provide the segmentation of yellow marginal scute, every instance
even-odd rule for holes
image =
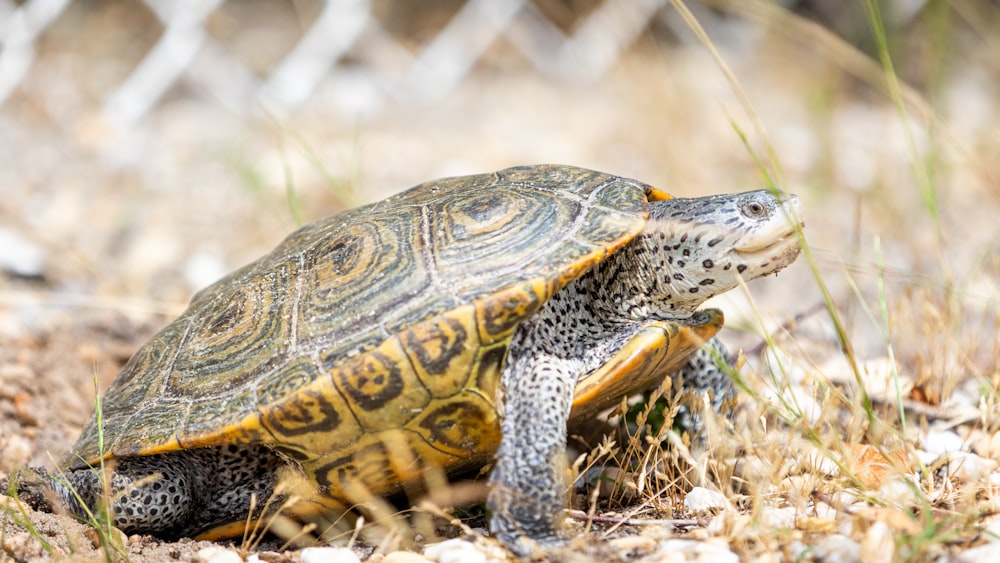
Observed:
[[[363,492],[373,495],[381,495],[398,490],[401,484],[420,478],[423,461],[416,454],[412,444],[421,439],[411,432],[399,429],[363,435],[353,446],[304,463],[302,467],[324,494],[334,499],[358,500],[359,493]]]
[[[504,341],[479,349],[473,373],[474,380],[470,380],[471,391],[478,393],[492,404],[498,392],[501,372],[508,349],[508,341]]]
[[[570,417],[570,424],[596,415],[602,410],[613,406],[621,397],[657,383],[681,367],[688,359],[721,329],[723,322],[721,310],[704,310],[705,314],[709,315],[709,321],[704,324],[682,325],[673,322],[659,321],[648,324],[640,330],[612,357],[602,366],[579,381],[576,387]]]
[[[412,430],[424,439],[431,447],[456,457],[462,457],[494,451],[499,444],[499,418],[493,404],[477,393],[468,390],[451,398],[432,402],[425,411],[407,425],[407,429]]]
[[[548,286],[545,279],[535,279],[513,287],[506,288],[475,302],[480,341],[485,344],[509,339],[518,323],[536,312],[549,297]]]
[[[337,388],[345,398],[360,424],[367,432],[375,432],[399,427],[407,420],[425,407],[432,397],[416,375],[398,336],[393,336],[374,349],[341,364],[331,370],[331,375]]]
[[[434,397],[445,397],[453,395],[463,388],[467,381],[473,368],[480,345],[479,334],[476,319],[476,311],[474,305],[465,305],[414,326],[401,334],[400,339],[407,355],[418,377]]]
[[[261,423],[268,431],[283,452],[299,461],[344,448],[356,442],[364,431],[349,408],[345,399],[330,383],[329,379],[321,378],[291,394],[283,400],[260,408]]]

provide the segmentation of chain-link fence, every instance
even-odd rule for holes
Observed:
[[[590,82],[602,76],[645,33],[657,29],[676,38],[687,38],[687,30],[668,0],[460,0],[413,3],[372,0],[332,0],[308,2],[254,2],[231,0],[139,0],[105,5],[69,0],[28,0],[22,3],[0,0],[0,109],[18,90],[32,96],[31,78],[39,72],[37,54],[48,35],[82,37],[69,46],[90,50],[129,66],[92,94],[104,118],[115,127],[127,128],[143,118],[180,82],[238,115],[266,110],[283,114],[307,102],[323,81],[333,81],[358,94],[343,103],[370,104],[372,96],[391,101],[437,99],[448,93],[476,66],[516,56],[550,79]],[[260,65],[240,44],[246,27],[269,26],[276,33],[289,21],[280,40],[266,35],[258,41],[280,43],[284,51]],[[715,27],[721,40],[751,41],[752,35],[736,28],[742,23],[695,1],[689,5],[703,23]],[[103,26],[108,35],[121,36],[127,29],[132,42],[113,43],[111,53],[91,44],[108,40],[92,28]],[[96,23],[90,12],[114,13]],[[911,10],[923,3],[908,2]]]

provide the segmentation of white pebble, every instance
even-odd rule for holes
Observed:
[[[700,561],[716,563],[739,563],[739,557],[729,549],[728,545],[724,541],[708,540],[692,540],[675,538],[659,542],[657,556],[666,555],[670,557],[669,561]],[[682,558],[676,558],[679,554]],[[659,557],[654,560],[660,561]]]
[[[1000,542],[991,542],[965,551],[960,553],[960,561],[975,562],[985,562],[1000,561]]]
[[[43,252],[41,248],[27,240],[17,233],[7,229],[0,229],[0,270],[8,271],[21,276],[39,276],[43,274]]]
[[[817,450],[813,450],[806,454],[803,460],[803,465],[811,473],[817,473],[823,476],[830,477],[834,477],[840,475],[840,467],[835,460],[828,456]]]
[[[647,552],[656,548],[657,544],[654,538],[645,536],[636,535],[632,536],[625,536],[609,540],[607,544],[615,549],[626,553],[633,552]]]
[[[869,528],[866,532],[859,547],[862,561],[891,561],[895,560],[895,540],[893,530],[885,521],[876,520]]]
[[[990,474],[997,469],[998,463],[996,460],[984,458],[975,454],[964,452],[952,452],[947,454],[946,465],[946,469],[949,477],[964,483],[970,483],[978,481]]]
[[[387,554],[379,563],[431,563],[429,559],[420,554],[404,551],[398,551]]]
[[[771,507],[762,507],[760,514],[760,520],[763,526],[768,529],[793,529],[796,527],[797,511],[794,507],[775,508]]]
[[[738,555],[731,550],[725,543],[710,540],[703,542],[699,542],[699,546],[696,552],[697,557],[696,561],[707,563],[739,563],[740,559]]]
[[[918,492],[919,488],[915,487],[913,482],[906,476],[900,475],[892,478],[882,484],[878,491],[878,498],[897,506],[906,507],[916,506],[921,502],[921,498]]]
[[[715,509],[724,509],[729,505],[728,501],[722,493],[701,487],[694,487],[685,497],[684,502],[684,506],[687,511],[697,513]]]
[[[198,563],[243,563],[243,559],[237,552],[218,546],[212,546],[201,549],[197,552],[192,560]]]
[[[456,538],[427,546],[423,551],[424,556],[433,561],[440,563],[486,563],[487,559],[485,555],[472,543],[465,540]]]
[[[299,557],[302,563],[360,563],[360,558],[351,549],[342,547],[311,547],[300,550]]]
[[[983,529],[982,537],[988,541],[995,543],[1000,543],[1000,517],[992,517],[987,520]]]
[[[845,536],[837,534],[833,534],[819,538],[813,546],[810,554],[813,560],[823,561],[827,563],[857,562],[862,560],[860,557],[861,549],[860,545],[856,542]]]
[[[948,452],[959,451],[964,450],[964,441],[955,432],[949,431],[931,431],[922,439],[923,449],[930,453],[940,456]]]
[[[934,453],[920,449],[916,449],[915,452],[917,459],[921,465],[928,466],[932,464],[936,461],[939,456],[939,454]]]

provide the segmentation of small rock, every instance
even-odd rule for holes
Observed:
[[[801,414],[802,419],[811,424],[818,424],[824,416],[824,409],[809,391],[799,387],[783,388],[779,393],[767,388],[761,395],[766,400],[776,409],[783,412],[787,410],[787,405],[795,405],[797,412]]]
[[[922,441],[923,449],[930,453],[935,454],[939,456],[949,452],[960,451],[964,449],[964,442],[960,436],[952,431],[929,431]]]
[[[40,247],[23,238],[19,233],[0,227],[0,270],[9,272],[19,276],[28,277],[40,277],[43,273],[44,253]]]
[[[957,561],[965,563],[1000,561],[1000,542],[992,542],[965,551],[959,554]]]
[[[243,563],[243,559],[237,552],[218,546],[211,546],[199,550],[194,556],[193,561],[197,563]]]
[[[609,546],[627,553],[635,553],[651,551],[657,547],[657,541],[650,537],[640,536],[625,536],[612,539],[608,541]]]
[[[998,462],[992,459],[984,458],[972,453],[955,451],[947,454],[945,465],[945,469],[949,478],[955,479],[963,483],[977,482],[997,469]]]
[[[424,556],[431,560],[440,563],[487,563],[487,557],[471,542],[461,539],[455,538],[427,546],[423,551]]]
[[[797,511],[794,507],[789,507],[777,508],[765,506],[761,508],[759,515],[761,523],[765,528],[772,529],[793,529],[796,527]]]
[[[430,563],[430,560],[423,556],[423,555],[411,552],[401,551],[397,551],[386,555],[381,559],[381,563]]]
[[[797,498],[808,498],[812,492],[816,487],[816,480],[814,476],[809,474],[803,475],[793,475],[786,478],[778,484],[778,491],[785,497],[794,499]]]
[[[96,549],[100,549],[105,541],[109,541],[112,547],[117,546],[125,546],[128,542],[128,536],[123,532],[117,528],[110,528],[110,533],[103,535],[95,528],[88,526],[84,530],[84,534],[91,543],[92,547]]]
[[[973,452],[984,457],[995,459],[1000,459],[1000,432],[985,432],[975,428],[970,434],[969,439]]]
[[[912,378],[900,373],[898,369],[888,357],[881,357],[862,362],[859,366],[862,383],[870,396],[888,404],[895,404],[899,399],[901,393],[905,398],[913,387]]]
[[[861,549],[858,543],[845,536],[837,534],[833,534],[820,537],[812,547],[810,560],[823,561],[827,563],[843,563],[861,561]]]
[[[601,498],[619,498],[630,499],[634,497],[637,489],[634,479],[630,473],[620,468],[614,466],[601,468],[599,472],[591,481],[591,485],[597,484]]]
[[[696,561],[707,563],[739,563],[740,559],[738,555],[732,551],[724,541],[716,539],[700,542],[695,552],[697,557]]]
[[[817,450],[813,450],[805,455],[803,461],[804,469],[809,473],[817,473],[824,476],[831,477],[839,476],[841,471],[840,467],[835,460],[828,456]]]
[[[690,512],[697,513],[726,508],[729,504],[727,499],[722,493],[701,487],[695,487],[685,496],[684,503],[685,509]]]
[[[938,454],[934,453],[921,449],[915,449],[914,452],[920,464],[924,466],[928,466],[932,464],[939,456]]]
[[[670,557],[667,559],[659,558],[655,560],[680,561],[699,561],[717,563],[739,563],[739,557],[729,549],[728,545],[724,541],[708,540],[700,541],[684,539],[671,539],[659,542],[657,555]],[[677,558],[678,554],[682,558]]]
[[[897,476],[885,482],[878,490],[878,498],[900,507],[910,507],[917,506],[921,500],[915,489],[914,484],[905,476]]]
[[[983,537],[988,541],[996,543],[1000,543],[1000,517],[993,517],[988,519],[983,528]]]
[[[342,547],[311,547],[300,550],[299,557],[302,563],[360,563],[360,558],[351,549]]]
[[[871,525],[865,534],[859,547],[861,557],[863,561],[895,561],[895,542],[893,530],[885,521],[878,520]]]

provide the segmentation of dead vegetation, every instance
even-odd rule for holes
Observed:
[[[997,495],[1000,479],[1000,318],[998,229],[1000,187],[990,164],[1000,152],[1000,114],[996,108],[1000,14],[991,2],[929,3],[902,21],[865,2],[818,24],[767,2],[710,2],[758,34],[745,53],[709,30],[707,38],[732,73],[728,79],[702,43],[669,42],[651,31],[602,79],[590,84],[553,83],[504,58],[502,66],[473,73],[445,100],[392,105],[376,116],[344,116],[320,101],[288,117],[241,120],[184,91],[174,92],[127,137],[107,136],[84,101],[69,128],[31,95],[47,83],[36,78],[0,108],[0,153],[6,154],[0,232],[7,248],[29,248],[38,255],[37,268],[26,273],[5,260],[0,278],[0,476],[26,464],[49,466],[68,450],[94,405],[94,378],[103,389],[135,348],[168,320],[200,285],[268,250],[296,225],[430,178],[533,162],[562,162],[621,173],[682,195],[734,191],[772,181],[802,196],[810,251],[780,276],[716,302],[727,314],[726,342],[747,352],[737,410],[732,418],[712,417],[704,444],[693,447],[664,432],[598,440],[578,469],[598,485],[578,492],[571,525],[603,539],[575,541],[562,556],[568,560],[650,560],[679,552],[687,559],[806,560],[988,560],[1000,553]],[[23,561],[70,557],[142,560],[191,559],[210,543],[94,534],[66,517],[33,513],[8,504],[0,521],[0,558]],[[401,548],[416,550],[446,536],[465,537],[488,557],[503,556],[481,534],[482,514],[453,513],[445,502],[426,502],[401,515],[384,506],[382,522],[365,529],[348,526],[335,544],[359,546],[374,559]],[[68,21],[39,49],[37,67],[58,70],[72,61],[99,70],[101,53],[70,55]],[[301,557],[283,543],[254,536],[234,547],[241,556],[275,560]]]

